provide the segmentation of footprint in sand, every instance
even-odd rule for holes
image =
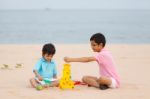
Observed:
[[[12,68],[9,68],[11,67],[7,64],[3,64],[1,68],[0,69],[7,70],[12,70]],[[22,63],[16,63],[15,68],[22,68],[22,66],[23,68]]]
[[[12,68],[10,68],[10,66],[6,64],[2,64],[4,65],[0,68],[3,69],[12,70]]]
[[[22,64],[21,63],[17,63],[15,67],[16,68],[22,68]]]

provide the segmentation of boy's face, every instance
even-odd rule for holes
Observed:
[[[50,62],[53,56],[54,55],[49,54],[51,55],[47,54],[44,54],[43,56],[45,60],[49,61]]]
[[[91,48],[92,48],[94,52],[100,52],[102,48],[103,48],[102,43],[98,44],[94,41],[93,40],[89,42],[91,42]]]

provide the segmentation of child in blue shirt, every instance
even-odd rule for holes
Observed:
[[[43,47],[42,52],[42,58],[40,58],[38,62],[36,64],[33,70],[33,71],[35,75],[35,77],[30,79],[30,82],[32,86],[36,88],[38,85],[42,85],[44,87],[54,86],[58,86],[58,81],[56,80],[57,78],[57,71],[55,62],[52,59],[55,53],[56,52],[55,47],[53,44],[49,43],[47,45],[46,43]]]

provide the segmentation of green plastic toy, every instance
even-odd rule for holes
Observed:
[[[43,89],[44,87],[41,85],[37,85],[36,88],[36,90],[40,90],[39,91]]]
[[[46,78],[42,81],[46,82],[44,83],[50,85],[51,84],[51,80],[50,79],[46,79]]]

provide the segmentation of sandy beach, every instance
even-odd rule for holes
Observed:
[[[36,90],[30,86],[29,79],[34,76],[32,70],[34,66],[37,61],[41,56],[41,50],[43,45],[18,45],[0,44],[0,79],[1,77],[0,84],[0,95],[2,99],[94,99],[121,99],[150,99],[150,77],[148,77],[150,74],[149,69],[150,71],[150,45],[122,44],[111,44],[106,46],[107,48],[112,54],[116,62],[118,71],[120,75],[121,79],[121,87],[118,89],[99,90],[95,88],[79,85],[81,86],[77,86],[72,90],[61,90],[56,87],[47,89],[40,91]],[[61,76],[63,65],[64,64],[63,57],[66,56],[76,57],[85,56],[93,56],[95,53],[92,52],[90,45],[86,44],[56,44],[56,53],[54,59],[57,64],[58,74],[58,78],[62,77]],[[72,79],[77,80],[81,80],[82,76],[89,75],[98,76],[98,68],[97,63],[94,62],[90,63],[71,63]],[[7,67],[8,68],[4,68],[4,66]]]

